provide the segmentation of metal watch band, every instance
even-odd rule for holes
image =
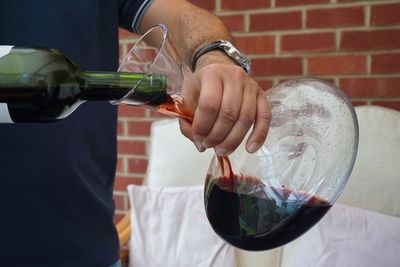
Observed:
[[[228,41],[224,40],[221,40],[214,42],[207,45],[197,51],[193,58],[192,66],[192,70],[194,71],[198,60],[201,56],[213,50],[220,49],[223,51],[231,58],[248,73],[252,72],[251,71],[251,67],[250,62],[243,54],[241,54],[237,48],[233,46],[233,44]]]

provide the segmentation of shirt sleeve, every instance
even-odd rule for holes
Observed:
[[[140,22],[148,8],[152,4],[154,0],[118,0],[119,6],[119,26],[128,30],[140,34],[139,27]]]

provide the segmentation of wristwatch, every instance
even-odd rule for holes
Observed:
[[[193,58],[192,66],[192,70],[194,71],[198,60],[201,56],[210,51],[218,49],[222,50],[224,52],[248,73],[250,74],[251,70],[251,65],[249,60],[230,42],[225,40],[220,40],[209,44],[197,51]]]

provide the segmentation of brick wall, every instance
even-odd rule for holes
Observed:
[[[192,2],[218,15],[226,24],[234,37],[235,44],[252,60],[254,77],[266,89],[282,80],[302,76],[316,76],[329,80],[342,88],[351,98],[355,105],[366,104],[380,105],[400,110],[400,0],[384,0],[249,0],[245,1],[219,0],[192,0]],[[120,107],[118,131],[118,167],[115,188],[115,198],[117,210],[116,221],[129,208],[126,190],[126,185],[132,183],[140,184],[145,176],[149,143],[149,132],[151,122],[162,117],[147,110],[130,107]],[[125,54],[135,37],[125,31],[120,30],[120,47],[121,57]]]

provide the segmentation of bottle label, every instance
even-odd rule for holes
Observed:
[[[8,55],[13,47],[14,46],[4,45],[0,45],[0,58],[2,58],[4,56]]]
[[[13,123],[13,120],[11,119],[8,107],[9,106],[5,103],[0,103],[0,123]]]

